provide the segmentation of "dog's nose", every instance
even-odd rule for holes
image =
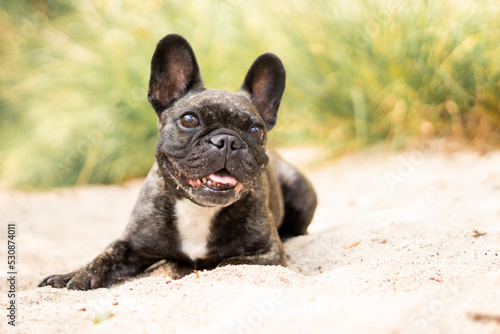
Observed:
[[[242,145],[241,144],[240,140],[234,136],[226,134],[221,134],[213,137],[210,140],[212,144],[222,151],[226,150],[230,152],[233,151],[240,149]]]

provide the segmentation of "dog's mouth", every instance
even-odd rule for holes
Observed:
[[[200,178],[193,179],[186,176],[177,170],[171,165],[172,170],[174,175],[185,185],[189,185],[193,188],[199,188],[203,187],[213,192],[228,192],[233,189],[237,194],[242,191],[245,187],[245,185],[237,181],[225,168],[210,174],[204,177]]]
[[[180,173],[177,175],[187,181],[190,186],[194,188],[204,187],[209,189],[213,191],[222,192],[228,191],[234,189],[237,194],[244,188],[243,184],[238,182],[226,169],[222,169],[205,177],[198,179],[189,179]]]

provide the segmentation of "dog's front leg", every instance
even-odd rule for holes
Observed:
[[[128,277],[134,276],[142,272],[148,267],[160,259],[152,257],[147,257],[133,249],[127,241],[121,240],[117,240],[109,246],[106,250],[85,266],[70,273],[66,274],[47,276],[39,285],[40,287],[49,286],[60,288],[66,287],[70,289],[81,290],[86,290],[103,287],[107,287]]]
[[[273,233],[273,234],[267,247],[254,252],[244,254],[228,258],[220,263],[217,267],[228,265],[239,265],[243,264],[256,265],[280,265],[285,266],[287,265],[286,256],[283,245],[277,233]]]

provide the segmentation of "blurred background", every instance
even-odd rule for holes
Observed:
[[[251,63],[263,52],[273,52],[281,58],[287,70],[287,86],[280,109],[278,124],[270,134],[270,144],[274,147],[303,145],[322,146],[330,159],[382,143],[392,151],[425,139],[443,137],[483,149],[494,149],[500,145],[500,2],[483,0],[403,1],[378,0],[296,1],[284,0],[266,1],[221,0],[217,1],[48,0],[42,1],[0,0],[0,182],[8,186],[45,189],[54,187],[94,183],[116,183],[146,174],[153,162],[157,135],[155,114],[147,101],[150,61],[157,42],[168,33],[179,33],[190,42],[197,56],[203,78],[207,87],[237,91]]]

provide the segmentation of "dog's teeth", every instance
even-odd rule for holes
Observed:
[[[207,183],[208,185],[212,185],[214,183],[210,180],[208,180]]]
[[[206,183],[207,181],[206,177],[205,179],[204,177],[202,180],[203,183]]]

